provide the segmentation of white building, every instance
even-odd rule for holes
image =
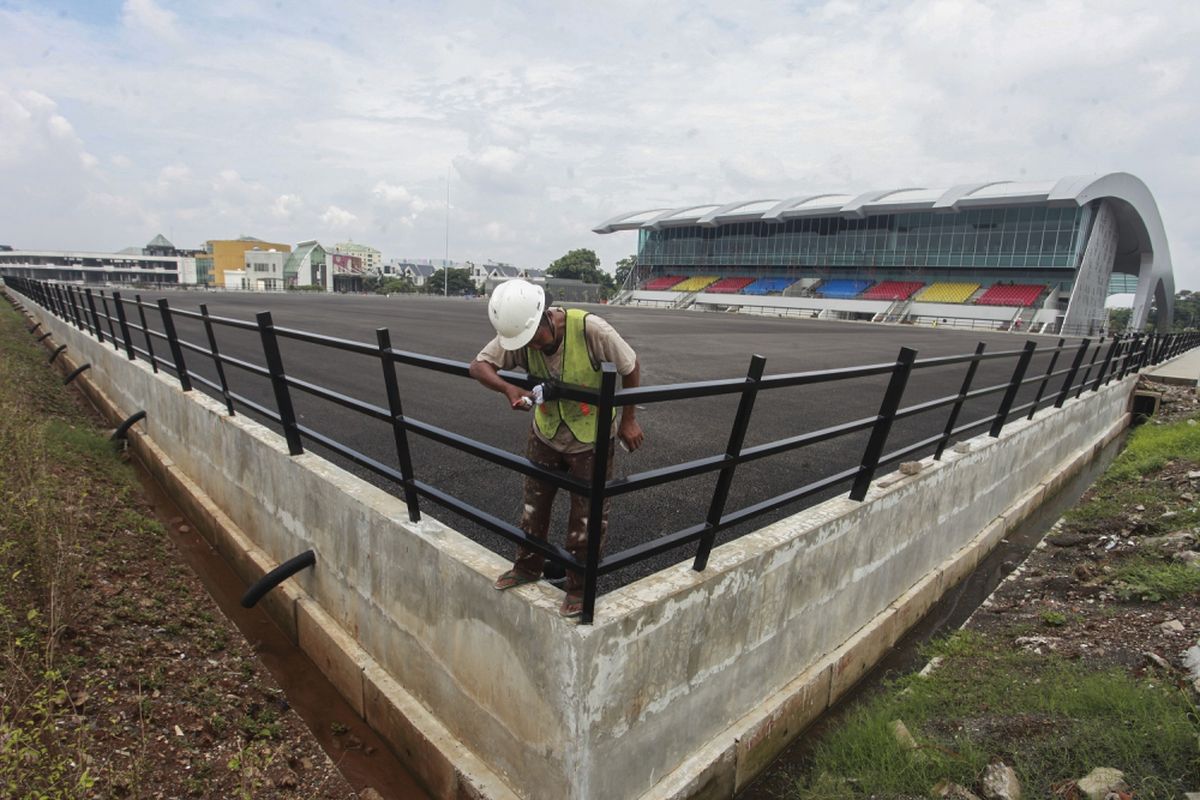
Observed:
[[[383,261],[381,251],[374,248],[350,241],[335,244],[332,252],[360,257],[362,261],[364,269],[367,274],[378,274],[382,273]]]
[[[244,252],[244,267],[243,274],[244,288],[254,291],[281,291],[285,288],[284,267],[289,254],[274,249],[264,250],[254,248]]]

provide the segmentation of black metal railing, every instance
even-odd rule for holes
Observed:
[[[399,486],[412,521],[420,521],[422,499],[429,500],[584,577],[583,623],[593,621],[598,578],[674,549],[695,545],[693,569],[705,570],[716,534],[847,483],[851,500],[863,500],[879,468],[931,450],[939,460],[950,441],[982,429],[996,438],[1011,419],[1032,417],[1039,408],[1060,407],[1069,399],[1200,345],[1200,333],[1146,334],[1070,342],[1061,337],[1053,347],[1040,348],[1031,340],[1018,349],[988,352],[983,342],[970,354],[917,359],[917,351],[902,347],[893,362],[766,376],[764,357],[752,356],[746,377],[617,390],[615,366],[603,363],[599,390],[559,385],[558,396],[595,405],[598,419],[607,419],[617,408],[737,394],[739,401],[723,452],[608,480],[608,446],[598,442],[589,481],[546,469],[525,458],[405,414],[396,369],[400,364],[469,379],[469,363],[395,349],[387,328],[378,329],[374,344],[275,326],[270,312],[260,312],[254,322],[212,315],[204,304],[197,312],[171,308],[165,298],[150,306],[142,298],[20,278],[7,278],[7,284],[46,309],[130,358],[144,358],[155,372],[163,368],[175,374],[184,392],[202,384],[222,400],[231,416],[241,406],[280,426],[291,454],[302,454],[307,440]],[[522,529],[415,476],[409,438],[414,435],[588,498],[588,551],[582,562],[558,545],[526,535]],[[763,392],[883,376],[888,377],[876,414],[748,447],[745,440],[757,399]],[[604,502],[610,498],[713,473],[717,478],[704,520],[605,556],[600,551]],[[857,464],[732,511],[725,508],[737,467],[858,433],[867,434],[867,443]],[[286,373],[279,345],[281,338],[379,360],[388,406],[376,405]],[[295,390],[390,425],[398,467],[389,465],[300,423],[291,400]],[[966,367],[958,392],[902,407],[902,402],[913,373],[956,366]],[[888,452],[888,437],[895,422],[948,408],[941,431]],[[264,364],[255,364],[219,352],[216,328],[228,328],[259,334]],[[270,408],[232,390],[226,378],[226,365],[270,381],[276,407]],[[1011,376],[997,384],[979,387],[973,385],[981,363],[1012,362]],[[999,395],[994,412],[964,423],[958,421],[967,403]],[[181,318],[200,324],[208,347],[181,339],[174,322]],[[212,361],[218,380],[208,379],[187,367],[184,351]],[[523,374],[501,372],[505,380],[530,389],[537,380]],[[1017,403],[1022,388],[1037,386],[1032,400]],[[1029,372],[1035,355],[1048,358],[1045,369]],[[163,331],[147,324],[156,307]],[[165,342],[170,358],[155,352],[154,341]]]

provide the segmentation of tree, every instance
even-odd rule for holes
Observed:
[[[581,248],[569,252],[552,263],[546,271],[550,277],[581,280],[585,283],[601,285],[601,296],[607,299],[616,287],[612,275],[600,269],[600,259],[592,249]]]
[[[457,268],[450,268],[448,278],[448,295],[453,296],[461,296],[471,294],[475,294],[477,290],[469,270]],[[447,274],[445,269],[437,269],[425,285],[425,292],[432,295],[441,295],[446,289]]]
[[[616,262],[615,278],[615,285],[618,287],[623,286],[628,276],[636,267],[636,255],[630,255],[621,259]]]
[[[417,291],[417,287],[413,283],[408,277],[388,277],[382,282],[377,291],[382,294],[413,293]]]
[[[592,249],[581,248],[569,252],[549,265],[547,272],[552,277],[581,280],[587,283],[602,283],[600,276],[600,259]]]

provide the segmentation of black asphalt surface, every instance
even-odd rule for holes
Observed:
[[[745,376],[752,353],[766,356],[766,375],[895,362],[900,346],[915,348],[920,359],[971,353],[983,341],[989,351],[1017,351],[1030,339],[1041,349],[1053,347],[1057,339],[1004,333],[775,318],[744,315],[620,307],[590,306],[614,325],[640,355],[643,386]],[[380,296],[171,292],[142,298],[166,297],[173,307],[195,310],[204,302],[212,315],[252,321],[258,311],[270,310],[276,325],[374,344],[378,327],[390,329],[393,347],[468,362],[493,335],[483,301],[405,296]],[[509,409],[505,398],[467,379],[402,365],[398,369],[405,414],[516,453],[523,453],[530,417]],[[637,413],[646,434],[645,446],[633,455],[617,450],[616,476],[638,472],[724,452],[738,400],[736,395],[649,405]],[[889,377],[885,375],[759,393],[745,444],[763,443],[877,414]],[[712,473],[614,499],[606,553],[614,553],[704,520],[717,477]],[[501,518],[516,521],[521,510],[521,476],[448,447],[412,436],[415,476]],[[739,467],[725,509],[730,512],[859,464],[869,435],[862,432]],[[281,352],[287,373],[380,406],[387,405],[380,365],[376,359],[284,339]],[[398,466],[390,426],[293,390],[293,398],[301,423],[387,464]],[[915,371],[904,396],[903,407],[958,392],[967,366],[963,364]],[[949,409],[944,408],[895,423],[886,450],[890,451],[943,431]],[[497,552],[509,556],[514,548],[507,541],[426,500],[421,509]],[[221,353],[264,365],[258,334],[218,326],[217,338]],[[666,553],[601,580],[607,590],[694,555],[694,545]],[[275,401],[268,382],[247,372],[226,366],[232,390],[274,409]],[[848,482],[717,536],[720,543],[828,497],[849,492]],[[1016,357],[982,362],[974,388],[1002,384],[1011,377]],[[968,403],[958,424],[995,413],[1002,392]],[[196,353],[185,353],[188,370],[217,379],[211,361]],[[194,321],[178,320],[180,336],[207,347],[204,330]],[[335,457],[340,465],[399,495],[400,487]],[[552,538],[562,544],[566,498],[558,498]],[[1035,355],[1029,375],[1044,373],[1050,356]],[[1017,402],[1031,399],[1038,385],[1026,386]],[[1073,352],[1060,355],[1057,368],[1069,366]],[[1046,391],[1050,398],[1063,382],[1058,377]],[[150,314],[152,328],[162,330],[156,314]]]

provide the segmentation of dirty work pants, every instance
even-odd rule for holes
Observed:
[[[543,540],[547,540],[552,505],[557,490],[554,486],[526,476],[523,493],[523,511],[520,526],[527,535]],[[572,454],[558,452],[541,441],[530,429],[526,456],[533,462],[547,469],[568,473],[572,476],[587,481],[591,479],[594,456],[592,449]],[[589,500],[584,496],[571,493],[565,549],[582,563],[587,559],[587,531]],[[518,571],[526,574],[541,575],[545,560],[542,555],[521,547],[513,566]],[[567,591],[582,591],[584,580],[583,574],[567,569]],[[605,499],[601,529],[601,549],[605,539],[609,501]],[[610,438],[609,446],[607,478],[611,478],[613,467],[613,442]]]

